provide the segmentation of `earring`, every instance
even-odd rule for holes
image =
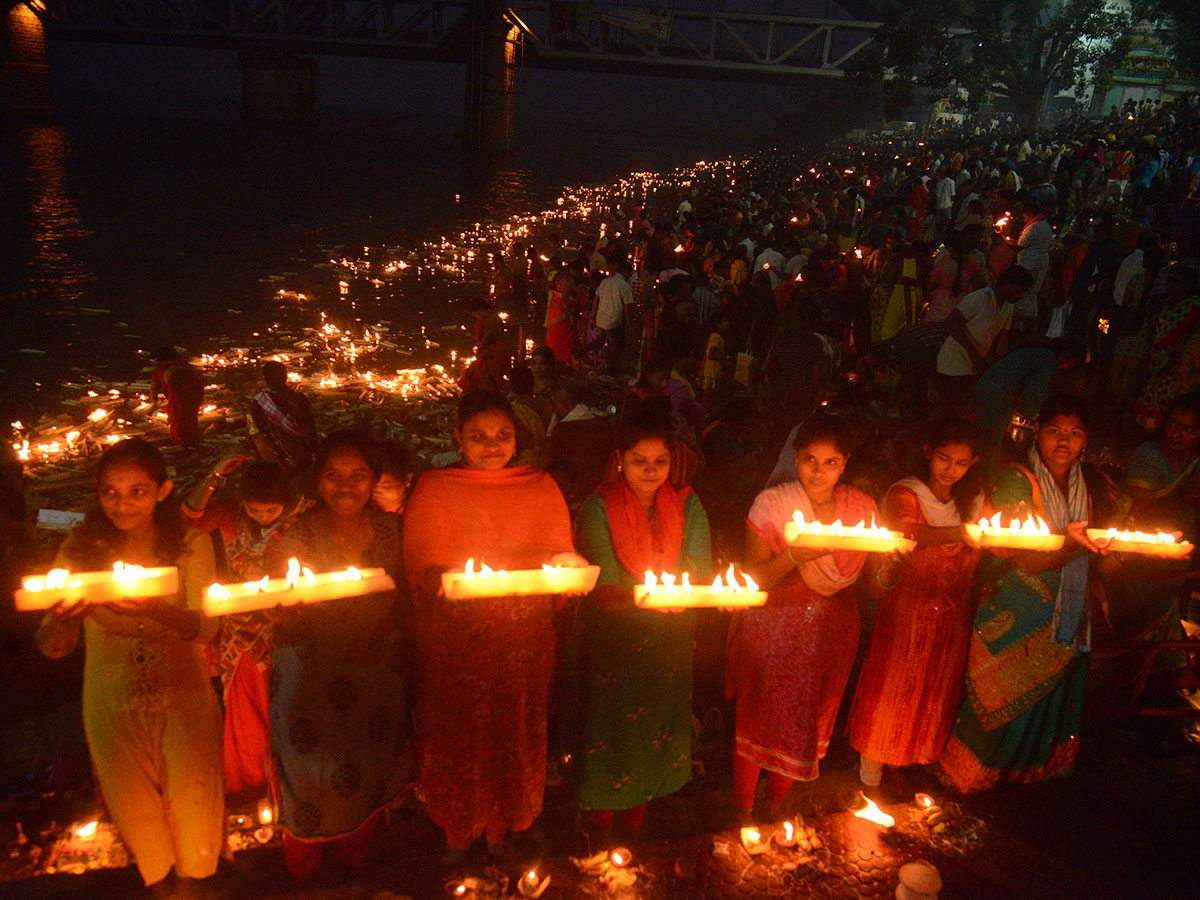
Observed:
[[[618,473],[623,471],[623,465],[620,463],[618,463],[617,469]]]

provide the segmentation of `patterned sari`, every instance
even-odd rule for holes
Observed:
[[[1155,322],[1153,339],[1146,365],[1150,377],[1134,407],[1139,416],[1152,424],[1157,424],[1176,395],[1178,381],[1175,362],[1187,341],[1200,323],[1200,295],[1192,295],[1181,301],[1163,309]]]
[[[1032,574],[1014,568],[1008,559],[994,558],[983,570],[976,589],[995,591],[977,608],[968,653],[965,698],[940,761],[945,779],[963,793],[989,789],[1001,781],[1032,782],[1071,772],[1078,752],[1084,692],[1090,654],[1055,641],[1056,608],[1062,573],[1054,569]],[[1024,507],[1047,519],[1042,497],[1043,486],[1023,466],[1013,465],[1000,470],[992,495],[993,506]]]

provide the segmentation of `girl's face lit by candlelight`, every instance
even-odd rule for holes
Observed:
[[[466,421],[461,428],[456,428],[455,435],[463,461],[468,468],[497,470],[505,467],[516,454],[516,431],[514,421],[501,410],[490,409],[477,413]]]
[[[796,450],[796,460],[799,479],[807,494],[812,501],[817,503],[826,502],[830,499],[846,465],[847,457],[833,441],[818,439]]]
[[[318,475],[317,490],[326,507],[336,516],[345,517],[358,515],[370,500],[376,479],[374,473],[362,455],[354,448],[344,447],[335,450],[328,456]]]
[[[249,500],[245,500],[242,505],[247,516],[263,528],[268,527],[276,521],[284,512],[284,504]]]
[[[152,527],[155,507],[169,495],[173,487],[173,481],[167,480],[160,485],[141,467],[131,462],[109,466],[100,477],[98,484],[98,498],[102,511],[118,530],[128,533],[137,533]]]
[[[667,480],[670,469],[670,451],[665,442],[659,438],[645,438],[621,453],[621,464],[624,477],[628,485],[639,499],[653,498],[657,491]]]
[[[1036,444],[1041,457],[1048,467],[1055,471],[1063,471],[1081,456],[1087,444],[1088,437],[1086,427],[1078,417],[1073,415],[1058,416],[1045,423],[1039,425],[1036,436]]]
[[[412,474],[400,477],[390,472],[385,471],[381,475],[375,486],[373,493],[373,499],[377,507],[386,512],[399,513],[403,512],[408,490],[413,478]]]
[[[929,483],[935,490],[939,488],[946,492],[950,491],[957,482],[961,480],[978,460],[978,457],[967,443],[950,443],[936,448],[928,446],[924,448],[930,467]]]

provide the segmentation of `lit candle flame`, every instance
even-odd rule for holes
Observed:
[[[1048,524],[1039,516],[1029,514],[1023,522],[1015,518],[1010,521],[1007,527],[1003,526],[1001,520],[1002,513],[998,512],[990,519],[982,518],[977,522],[983,534],[998,534],[1006,531],[1010,534],[1050,536],[1051,532]]]
[[[826,525],[818,520],[808,521],[800,510],[796,510],[793,514],[793,520],[799,534],[821,535],[855,537],[865,537],[898,540],[903,536],[877,524],[874,520],[868,525],[864,520],[855,525],[844,525],[840,519],[835,520],[832,524]]]
[[[1174,534],[1166,533],[1160,531],[1154,534],[1138,531],[1119,531],[1115,528],[1110,528],[1106,534],[1110,541],[1118,541],[1136,543],[1167,544],[1175,544],[1177,540]]]
[[[883,811],[869,798],[865,798],[867,806],[862,809],[855,812],[854,816],[871,821],[885,828],[892,828],[895,824],[895,819],[891,816]]]
[[[75,833],[78,837],[86,839],[92,838],[96,834],[99,822],[94,820],[77,828]]]

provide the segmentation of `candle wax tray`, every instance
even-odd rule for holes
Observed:
[[[789,546],[800,549],[820,549],[887,553],[895,551],[908,552],[916,547],[916,542],[898,535],[890,534],[874,534],[800,533],[794,522],[786,522],[785,527],[785,537]]]
[[[980,546],[987,547],[1049,552],[1061,549],[1065,542],[1065,535],[1057,534],[1037,534],[1013,532],[1006,529],[985,531],[977,523],[968,523],[965,527],[971,536]]]
[[[670,589],[660,586],[651,591],[643,584],[634,587],[635,604],[640,608],[646,609],[715,608],[742,608],[763,606],[767,599],[767,592],[746,590],[733,591],[726,589],[713,590],[711,586],[693,586],[688,592],[678,588]]]
[[[276,578],[238,584],[211,585],[202,602],[203,611],[210,617],[252,612],[274,608],[316,603],[393,590],[395,586],[394,580],[381,567],[316,574],[306,573],[307,577],[298,580],[294,578]]]
[[[22,588],[14,591],[14,605],[18,611],[44,610],[61,601],[69,605],[82,600],[92,603],[117,602],[128,599],[173,596],[178,592],[178,567],[162,567],[146,569],[136,577],[117,578],[112,570],[84,572],[54,573],[60,576],[53,579],[50,574],[25,577]]]
[[[1165,542],[1153,540],[1154,535],[1144,534],[1142,540],[1132,539],[1132,534],[1140,534],[1122,531],[1114,538],[1108,529],[1087,529],[1087,535],[1097,546],[1118,552],[1126,552],[1158,557],[1175,559],[1188,557],[1194,548],[1190,542],[1184,541]]]
[[[442,574],[442,587],[446,598],[452,600],[480,599],[515,596],[530,596],[564,594],[586,594],[593,590],[600,574],[600,566],[574,567],[563,566],[521,570],[489,570],[488,574],[476,573],[469,578],[464,571],[449,571]]]

